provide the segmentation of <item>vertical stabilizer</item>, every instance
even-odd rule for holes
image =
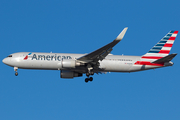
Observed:
[[[176,37],[178,33],[178,31],[171,31],[166,35],[152,48],[147,52],[149,53],[147,53],[141,57],[143,59],[147,61],[152,61],[153,59],[153,61],[157,59],[160,59],[168,55],[169,55],[169,53],[171,49]]]

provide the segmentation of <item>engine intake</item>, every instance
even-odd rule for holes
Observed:
[[[68,78],[81,77],[82,75],[82,73],[79,73],[71,71],[65,70],[61,70],[60,77],[63,78]]]

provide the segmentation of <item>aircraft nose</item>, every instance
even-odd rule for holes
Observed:
[[[8,61],[7,58],[5,58],[1,61],[5,64],[7,64]]]

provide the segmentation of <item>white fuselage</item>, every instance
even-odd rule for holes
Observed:
[[[13,57],[8,57],[3,60],[3,64],[4,63],[10,66],[25,69],[38,69],[57,70],[66,70],[67,68],[66,69],[62,67],[62,60],[67,59],[74,59],[74,60],[83,56],[86,54],[75,54],[55,53],[40,53],[34,52],[29,55],[28,56],[29,52],[22,52],[18,53],[11,54],[12,56]],[[144,70],[157,68],[161,67],[165,67],[164,66],[160,66],[144,65],[134,64],[138,61],[141,61],[141,56],[134,56],[114,55],[109,55],[103,60],[98,62],[100,63],[100,64],[98,69],[95,69],[96,72],[132,72]],[[86,68],[79,66],[79,67],[67,69],[70,70],[86,73]]]

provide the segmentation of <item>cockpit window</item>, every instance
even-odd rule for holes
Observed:
[[[12,57],[12,55],[8,55],[10,56],[6,56],[8,57]]]

